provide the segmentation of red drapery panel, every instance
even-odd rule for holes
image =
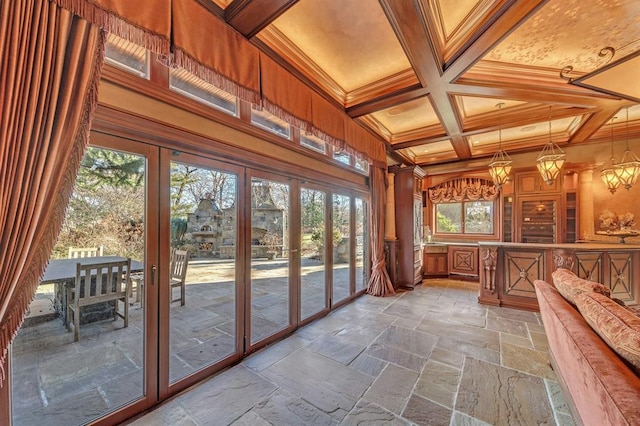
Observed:
[[[194,0],[172,1],[174,52],[174,65],[182,67],[202,79],[225,91],[251,103],[258,104],[260,100],[260,89],[259,58],[258,49],[249,43],[245,38],[208,11]]]
[[[146,0],[142,1],[126,0],[53,0],[60,6],[68,10],[103,29],[107,32],[114,34],[162,55],[168,58],[170,50],[171,20],[171,1],[165,0]]]
[[[386,269],[384,249],[384,227],[386,207],[386,196],[385,173],[384,169],[373,166],[370,169],[371,198],[370,221],[371,250],[372,264],[371,275],[368,284],[367,293],[377,296],[387,296],[395,294],[394,288]]]
[[[312,106],[311,96],[312,90],[290,73],[266,55],[261,53],[260,56],[260,72],[262,95],[262,104],[267,111],[284,120],[303,131],[311,132],[313,127]]]
[[[45,268],[62,223],[65,211],[88,139],[91,119],[97,102],[97,89],[103,57],[104,37],[98,27],[47,0],[3,1],[0,7],[0,95],[2,106],[0,113],[0,256],[0,366],[4,365],[10,342],[20,326]],[[0,371],[0,386],[4,380],[4,371]]]

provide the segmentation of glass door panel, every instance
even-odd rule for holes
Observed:
[[[182,378],[231,356],[238,352],[236,271],[237,267],[238,193],[238,174],[214,167],[211,162],[193,159],[200,164],[171,161],[170,193],[171,197],[169,277],[169,382],[173,383]]]
[[[340,301],[349,297],[351,292],[350,277],[351,247],[351,241],[350,236],[351,228],[350,203],[351,199],[349,196],[334,194],[332,200],[332,215],[333,223],[332,236],[333,258],[333,268],[332,305]]]
[[[140,303],[140,297],[125,279],[114,278],[113,284],[107,281],[107,272],[95,272],[83,291],[76,284],[76,264],[101,264],[131,260],[130,273],[144,273],[148,226],[157,226],[147,220],[148,176],[148,156],[157,153],[146,146],[129,142],[125,145],[112,142],[117,149],[120,145],[135,153],[93,146],[89,147],[82,161],[78,177],[53,254],[26,318],[12,346],[12,424],[17,425],[79,425],[107,415],[137,400],[144,406],[153,403],[155,392],[145,390],[155,388],[154,373],[145,374],[145,368],[156,369],[156,340],[147,334],[148,327],[154,327],[153,318]],[[123,296],[110,300],[95,301],[95,296],[107,291],[109,285]]]
[[[355,270],[356,292],[366,288],[368,283],[368,266],[370,257],[369,252],[369,242],[368,237],[369,233],[368,210],[368,204],[361,198],[355,198],[355,227],[356,237],[355,260]]]
[[[290,327],[291,323],[290,312],[290,228],[290,199],[291,185],[259,177],[253,177],[251,181],[250,194],[250,274],[250,346]]]
[[[326,192],[314,189],[302,188],[300,192],[301,227],[300,234],[301,240],[300,244],[301,266],[300,280],[301,286],[300,290],[301,294],[300,317],[302,321],[327,308],[326,277],[326,219],[327,197]]]

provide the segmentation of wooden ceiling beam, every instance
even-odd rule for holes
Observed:
[[[614,104],[612,103],[595,112],[584,122],[568,140],[569,145],[585,141],[587,140],[605,125],[623,106],[618,103]],[[617,125],[623,121],[618,113],[618,118],[615,122]]]
[[[233,0],[225,10],[224,16],[227,23],[248,39],[254,36],[292,6],[299,0]]]
[[[347,114],[353,118],[356,118],[362,116],[400,104],[426,96],[429,93],[427,89],[418,84],[404,89],[391,94],[372,99],[350,107],[346,109]]]
[[[514,30],[530,16],[546,3],[549,0],[511,0],[506,2],[502,9],[502,13],[498,12],[494,15],[495,19],[488,22],[478,30],[476,36],[466,49],[465,49],[455,58],[453,62],[445,67],[444,76],[448,81],[455,81],[466,71],[470,68],[498,43]]]
[[[449,85],[449,93],[453,95],[462,96],[477,96],[522,101],[530,103],[540,103],[560,105],[575,107],[592,108],[600,106],[605,102],[610,101],[610,99],[599,98],[585,93],[583,94],[571,91],[562,92],[556,88],[548,88],[543,86],[539,86],[528,88],[522,86],[516,87],[513,85],[493,85],[488,82],[479,82],[476,84],[460,84],[458,83]]]
[[[471,157],[471,151],[466,141],[461,135],[461,126],[447,91],[448,83],[443,77],[441,72],[442,66],[437,54],[439,50],[428,32],[423,14],[417,2],[402,0],[378,0],[383,9],[421,84],[428,89],[429,95],[432,105],[451,141],[453,147],[459,159],[466,159]]]

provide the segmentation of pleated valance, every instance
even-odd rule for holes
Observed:
[[[344,113],[316,92],[312,92],[312,124],[314,134],[329,143],[335,146],[340,144],[344,144],[345,138],[345,120],[349,119]]]
[[[386,149],[383,141],[373,136],[344,113],[343,109],[320,96],[298,78],[265,54],[220,18],[209,11],[196,0],[53,0],[62,7],[107,31],[160,55],[166,65],[183,68],[203,80],[241,99],[263,107],[268,111],[304,132],[310,132],[338,149],[382,167],[386,164]]]
[[[155,53],[168,57],[170,50],[171,28],[171,1],[165,0],[146,0],[142,1],[122,0],[52,0],[60,6],[68,10],[107,32],[111,33],[130,41]]]
[[[311,89],[265,54],[260,53],[260,73],[262,93],[262,105],[266,110],[303,131],[311,131],[312,127],[312,110]]]
[[[459,178],[443,182],[433,187],[428,188],[428,194],[429,200],[435,203],[469,201],[485,200],[489,201],[494,200],[499,196],[499,190],[491,180],[479,178]]]
[[[246,101],[256,104],[260,103],[260,72],[259,51],[241,35],[194,0],[172,1],[173,25],[173,65],[182,67],[203,80],[208,82],[225,91]]]

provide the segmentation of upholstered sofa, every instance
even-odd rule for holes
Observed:
[[[576,424],[595,425],[640,425],[640,379],[637,358],[630,362],[616,352],[621,327],[628,331],[629,323],[632,327],[640,325],[640,318],[608,297],[607,291],[586,280],[582,280],[569,271],[560,269],[552,274],[555,285],[539,280],[534,283],[543,323],[549,343],[551,361]],[[627,348],[622,348],[622,353],[631,346],[631,352],[640,350],[640,327],[637,336],[631,329],[631,340],[626,342]],[[566,285],[575,286],[570,303],[555,287]],[[597,330],[606,337],[602,337],[591,327],[590,322],[597,328],[614,325],[613,338],[605,331]],[[585,313],[585,317],[572,303],[577,304]],[[603,311],[606,322],[599,319]],[[607,340],[614,341],[613,347],[608,344]]]

